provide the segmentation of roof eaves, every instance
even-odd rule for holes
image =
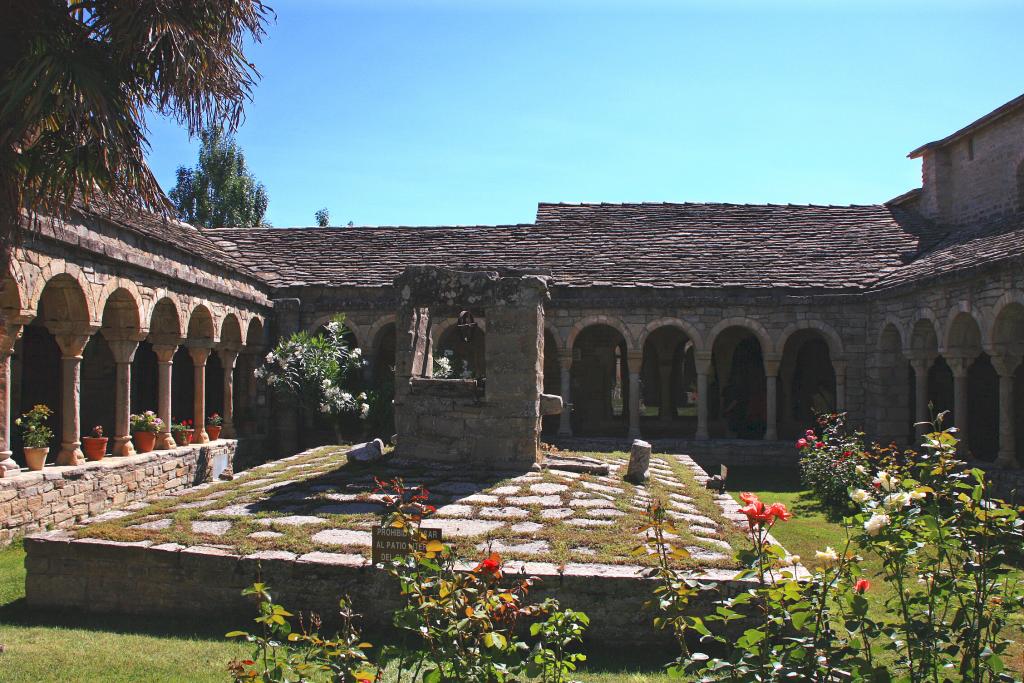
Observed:
[[[927,151],[945,146],[964,136],[992,123],[1001,118],[1015,112],[1019,109],[1024,108],[1024,93],[944,138],[927,143],[915,149],[908,154],[908,158],[914,159],[920,157]]]

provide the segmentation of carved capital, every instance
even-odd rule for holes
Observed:
[[[91,337],[91,334],[79,334],[70,333],[66,334],[55,335],[56,341],[61,351],[62,358],[81,358],[85,346]]]
[[[196,346],[188,346],[188,352],[193,362],[196,367],[205,366],[206,362],[210,355],[212,350],[210,347]]]

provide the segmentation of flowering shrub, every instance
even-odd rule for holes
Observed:
[[[864,469],[865,487],[851,488],[847,494],[856,512],[844,521],[849,539],[842,551],[831,547],[816,552],[814,571],[809,578],[797,577],[794,565],[798,558],[786,557],[781,549],[766,542],[773,524],[790,518],[785,506],[764,504],[751,494],[742,494],[752,547],[737,556],[747,568],[742,574],[756,579],[754,588],[717,603],[716,611],[704,618],[684,617],[684,627],[701,635],[701,642],[726,654],[716,657],[683,648],[683,655],[669,666],[669,673],[696,673],[702,680],[767,681],[905,681],[911,683],[958,681],[985,682],[1018,680],[1006,671],[1002,658],[1011,644],[1001,633],[1009,615],[1024,608],[1024,592],[1005,561],[1024,546],[1024,510],[989,498],[983,473],[957,461],[954,430],[936,431],[926,436],[925,453],[895,472]],[[883,612],[871,615],[866,594],[876,588],[860,567],[861,554],[870,552],[883,560],[881,578],[891,589]],[[728,631],[729,624],[745,629],[738,637]],[[725,627],[718,633],[711,631],[717,623]]]
[[[43,404],[37,404],[15,421],[16,426],[20,428],[24,446],[28,448],[47,448],[54,436],[53,431],[45,424],[52,415],[53,411],[47,406]]]
[[[186,419],[179,422],[172,421],[170,428],[171,434],[181,434],[194,429],[193,421],[189,419]]]
[[[222,426],[223,422],[223,418],[218,413],[214,413],[206,418],[206,424],[212,426]]]
[[[845,429],[845,414],[822,415],[818,420],[820,434],[810,428],[795,444],[801,455],[800,464],[802,482],[814,492],[816,498],[827,505],[840,508],[849,507],[847,492],[849,488],[864,485],[865,477],[863,435],[859,433],[850,434]]]
[[[349,416],[365,419],[369,411],[366,394],[359,390],[362,369],[365,364],[360,348],[351,349],[344,337],[345,331],[343,317],[339,317],[326,324],[326,332],[313,335],[301,331],[282,341],[266,356],[264,365],[255,370],[256,377],[265,380],[270,388],[285,396],[296,400],[309,410],[327,415],[338,421]]]
[[[154,433],[164,431],[165,427],[163,421],[152,411],[146,411],[141,414],[132,414],[130,417],[130,428],[133,433],[140,432],[152,432]]]

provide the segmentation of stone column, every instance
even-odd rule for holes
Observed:
[[[629,430],[628,435],[631,439],[640,437],[640,374],[642,362],[642,352],[630,351],[627,357],[627,363],[629,371]]]
[[[847,364],[845,360],[832,360],[835,377],[835,409],[837,413],[843,413],[846,409],[846,376]]]
[[[224,348],[217,351],[223,367],[223,411],[222,438],[235,438],[236,434],[234,423],[234,401],[233,372],[239,353],[237,349]]]
[[[1021,358],[992,356],[992,363],[999,376],[999,450],[994,465],[1006,468],[1017,467],[1014,418],[1015,414],[1015,408],[1013,387],[1016,368],[1021,363]]]
[[[193,442],[201,444],[210,442],[205,427],[205,377],[206,363],[211,351],[209,347],[191,346],[188,350],[194,365],[194,400],[193,419],[195,431]]]
[[[559,423],[558,436],[569,437],[573,435],[571,423],[572,406],[571,389],[571,369],[572,361],[571,352],[564,350],[559,359],[560,369],[561,391],[563,403],[563,410],[559,419]]]
[[[157,410],[158,416],[164,423],[167,431],[158,433],[156,446],[157,450],[167,450],[175,447],[175,443],[170,432],[172,403],[172,384],[173,358],[178,348],[177,344],[154,344],[153,349],[158,361],[157,373],[158,385],[158,403]]]
[[[708,375],[711,367],[712,353],[707,351],[700,351],[694,353],[697,378],[697,422],[696,439],[705,440],[709,438],[708,417]]]
[[[131,365],[138,346],[138,340],[114,339],[108,341],[115,363],[116,371],[114,403],[115,407],[114,436],[113,434],[111,455],[118,456],[128,456],[135,455],[130,432],[130,421]]]
[[[919,439],[930,430],[927,424],[931,418],[928,405],[928,373],[933,359],[923,357],[912,357],[910,362],[915,375],[915,415],[916,431]]]
[[[61,466],[74,466],[85,462],[81,449],[80,434],[80,367],[84,348],[92,334],[72,334],[55,335],[61,351],[62,370],[61,375],[61,401],[62,409],[61,448],[55,463]]]
[[[10,442],[10,412],[11,402],[10,389],[11,383],[10,378],[11,358],[14,349],[14,345],[22,332],[22,324],[7,324],[0,335],[0,469],[16,469],[17,467],[12,458],[12,452]]]
[[[769,441],[774,441],[778,439],[777,426],[777,379],[780,361],[777,359],[764,358],[764,364],[766,383],[766,427],[764,436],[764,440]]]
[[[958,453],[963,456],[969,452],[968,433],[968,372],[971,361],[968,357],[951,357],[946,360],[952,371],[954,382],[953,388],[954,392],[954,423],[957,429],[958,447]]]
[[[671,362],[667,363],[660,363],[659,366],[660,399],[659,420],[664,421],[671,421],[673,418],[672,410],[671,387],[672,372],[673,366]]]

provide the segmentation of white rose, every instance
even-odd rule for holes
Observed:
[[[880,471],[873,483],[879,485],[884,491],[891,492],[898,486],[898,479],[889,475],[886,471]]]
[[[887,514],[875,512],[870,519],[864,523],[864,527],[868,534],[873,537],[878,535],[884,527],[888,526],[892,522]]]
[[[909,496],[912,501],[917,501],[926,498],[926,492],[919,490],[915,490],[911,492],[910,491]]]
[[[893,510],[908,506],[911,501],[911,497],[909,493],[904,491],[899,491],[887,495],[883,500],[883,505],[886,509]]]
[[[818,563],[825,565],[831,565],[835,564],[840,560],[837,551],[830,546],[823,551],[815,551],[815,558]]]
[[[851,499],[858,504],[862,504],[870,500],[871,496],[869,492],[863,489],[858,488],[851,492]]]
[[[864,476],[868,473],[867,472],[866,468],[862,465],[858,464],[857,466],[856,464],[855,470],[858,475]]]

